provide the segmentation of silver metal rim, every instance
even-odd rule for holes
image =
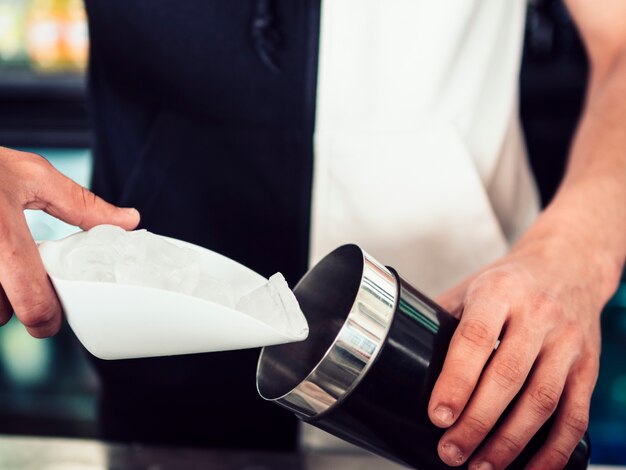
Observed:
[[[334,341],[308,376],[289,392],[277,398],[266,398],[259,389],[259,394],[265,399],[279,403],[305,419],[317,417],[337,406],[358,385],[377,358],[386,338],[392,322],[398,299],[398,280],[390,271],[362,250],[363,256],[363,272],[359,288],[353,305]]]

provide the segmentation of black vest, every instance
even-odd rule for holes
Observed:
[[[207,247],[244,264],[266,277],[280,270],[292,286],[305,271],[308,254],[312,155],[320,0],[243,1],[175,0],[87,1],[91,37],[90,92],[95,133],[93,191],[116,204],[138,208],[142,215],[141,228]],[[102,381],[102,420],[104,436],[109,439],[231,447],[291,448],[295,443],[295,419],[277,407],[263,402],[255,391],[255,370],[258,350],[241,351],[147,359],[115,361],[94,361]]]

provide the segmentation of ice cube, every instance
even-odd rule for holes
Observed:
[[[111,226],[97,226],[87,232],[69,238],[63,259],[67,275],[72,279],[101,282],[115,282],[114,270],[116,261],[119,257],[119,241],[127,234],[122,228]]]
[[[181,247],[145,230],[128,232],[116,226],[100,225],[88,231],[75,234],[61,241],[46,243],[62,243],[62,269],[61,276],[68,279],[98,282],[111,282],[170,290],[190,295],[197,289],[200,278],[201,264],[197,253],[193,250]]]
[[[115,280],[119,283],[164,289],[179,292],[185,294],[191,294],[198,285],[200,273],[200,264],[197,254],[191,250],[179,247],[146,231],[128,232],[128,236],[120,251],[120,255],[115,267]]]
[[[128,233],[123,229],[119,227],[111,225],[100,225],[95,227],[84,233],[81,244],[88,244],[102,246],[114,246],[127,237]],[[141,231],[145,233],[145,230]]]
[[[235,306],[234,295],[232,286],[225,282],[210,276],[205,273],[201,273],[200,279],[196,288],[193,292],[194,296],[213,302],[223,305],[229,308],[234,308]]]
[[[241,297],[236,304],[236,309],[251,316],[291,337],[304,340],[308,334],[308,325],[305,318],[300,309],[298,302],[281,273],[277,273],[270,277],[269,282]]]
[[[114,249],[89,245],[76,247],[67,254],[65,258],[66,271],[69,278],[86,281],[103,282],[115,282],[115,268],[117,255]]]

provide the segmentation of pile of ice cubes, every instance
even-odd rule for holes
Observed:
[[[308,332],[308,326],[293,293],[281,273],[274,274],[265,285],[237,298],[231,285],[204,272],[197,251],[177,245],[146,230],[128,232],[116,226],[101,225],[62,240],[63,248],[62,266],[55,267],[57,274],[68,280],[116,283],[161,289],[198,297],[239,311],[296,336],[307,336],[303,329]]]

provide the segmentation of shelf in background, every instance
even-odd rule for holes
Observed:
[[[87,118],[86,99],[86,83],[84,75],[76,73],[38,73],[29,69],[0,69],[0,145],[18,147],[41,147],[82,148],[89,147],[91,140],[91,133]]]
[[[86,82],[84,74],[63,72],[61,73],[38,73],[30,69],[4,69],[0,68],[0,100],[24,97],[30,99],[85,99],[86,89]]]

